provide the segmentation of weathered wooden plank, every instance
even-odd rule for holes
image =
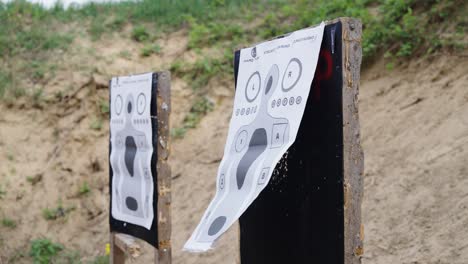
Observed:
[[[118,233],[113,233],[113,243],[114,248],[118,248],[119,249],[125,254],[135,258],[141,255],[141,250],[140,246],[137,242],[134,237],[129,235]]]
[[[358,105],[359,84],[360,76],[360,69],[362,57],[361,39],[362,33],[362,25],[359,20],[351,18],[339,18],[338,20],[342,22],[342,28],[343,76],[343,87],[342,91],[343,101],[343,143],[344,181],[343,185],[344,191],[344,222],[345,256],[345,264],[354,264],[361,263],[361,257],[363,253],[363,227],[361,223],[361,207],[363,192],[363,179],[364,157],[360,142],[360,131]]]
[[[168,163],[168,159],[170,151],[170,130],[169,121],[171,108],[170,95],[170,72],[166,71],[158,72],[157,97],[158,143],[157,151],[158,155],[157,165],[158,185],[158,243],[157,248],[159,249],[155,251],[155,263],[166,264],[170,264],[172,251],[171,250],[171,171]]]
[[[112,232],[110,238],[110,250],[111,248],[110,257],[110,263],[115,264],[124,264],[127,256],[131,256],[132,258],[136,258],[141,255],[141,250],[140,246],[137,242],[133,236],[128,235],[120,233]]]

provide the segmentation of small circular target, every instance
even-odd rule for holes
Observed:
[[[138,114],[142,115],[146,107],[146,98],[144,94],[142,93],[140,93],[137,98],[137,110]]]
[[[302,74],[302,63],[296,58],[292,58],[289,63],[284,73],[282,83],[282,89],[285,93],[286,92],[292,89],[298,82]]]
[[[238,135],[235,141],[235,148],[237,152],[240,152],[246,147],[248,138],[248,134],[246,130],[242,130]]]
[[[117,115],[120,115],[123,107],[123,101],[121,96],[119,95],[118,95],[115,100],[114,102],[115,106],[115,111]]]
[[[249,77],[245,90],[245,95],[248,102],[253,102],[257,97],[260,91],[261,86],[261,82],[260,75],[258,71],[256,71]]]

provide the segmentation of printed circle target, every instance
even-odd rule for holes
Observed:
[[[117,115],[120,115],[122,111],[123,105],[123,101],[121,96],[119,95],[118,95],[115,100],[114,103],[115,107],[115,111]]]
[[[302,63],[296,58],[292,58],[289,63],[284,73],[282,83],[282,89],[285,93],[286,92],[290,90],[295,87],[295,86],[299,80],[302,74]]]
[[[143,114],[144,111],[146,107],[146,98],[144,94],[142,93],[140,93],[137,98],[137,111],[140,115]]]
[[[260,75],[258,71],[256,71],[249,77],[245,90],[245,96],[248,102],[253,102],[257,97],[260,91],[261,87],[261,80]]]

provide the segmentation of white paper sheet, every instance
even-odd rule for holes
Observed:
[[[112,151],[110,157],[111,168],[113,173],[112,186],[112,206],[111,210],[112,216],[116,219],[150,229],[154,218],[153,205],[153,178],[151,172],[151,157],[153,152],[152,141],[152,131],[150,115],[150,109],[152,82],[152,72],[139,75],[116,77],[111,80],[111,114],[110,127]]]
[[[214,241],[220,237],[242,214],[265,187],[269,181],[276,164],[295,140],[304,111],[317,64],[325,24],[319,26],[294,32],[285,37],[262,43],[254,47],[241,49],[233,113],[231,120],[224,155],[218,170],[216,194],[204,214],[199,224],[184,247],[185,250],[197,252],[205,251],[211,248]]]

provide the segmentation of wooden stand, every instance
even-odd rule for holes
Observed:
[[[360,132],[358,116],[358,94],[361,58],[361,21],[350,18],[340,18],[326,23],[319,60],[304,114],[295,142],[278,164],[268,185],[240,218],[241,264],[319,263],[336,264],[360,264],[363,252],[363,229],[361,223],[361,204],[363,192],[363,154],[360,144]]]
[[[157,172],[158,198],[157,212],[158,236],[158,243],[155,247],[154,263],[165,264],[171,264],[171,258],[172,254],[171,247],[171,213],[170,209],[171,203],[171,171],[168,163],[168,159],[170,151],[170,136],[169,119],[171,107],[170,98],[170,71],[158,72],[157,97],[157,116],[158,126],[157,162],[156,166]],[[124,264],[126,255],[135,256],[140,255],[140,247],[137,245],[134,237],[128,235],[117,233],[111,233],[110,242],[111,251],[110,264]]]
[[[140,246],[138,245],[133,237],[125,234],[115,233],[111,233],[110,242],[111,250],[111,254],[110,263],[121,264],[125,263],[125,255],[129,255],[133,257],[136,257],[140,255]]]

